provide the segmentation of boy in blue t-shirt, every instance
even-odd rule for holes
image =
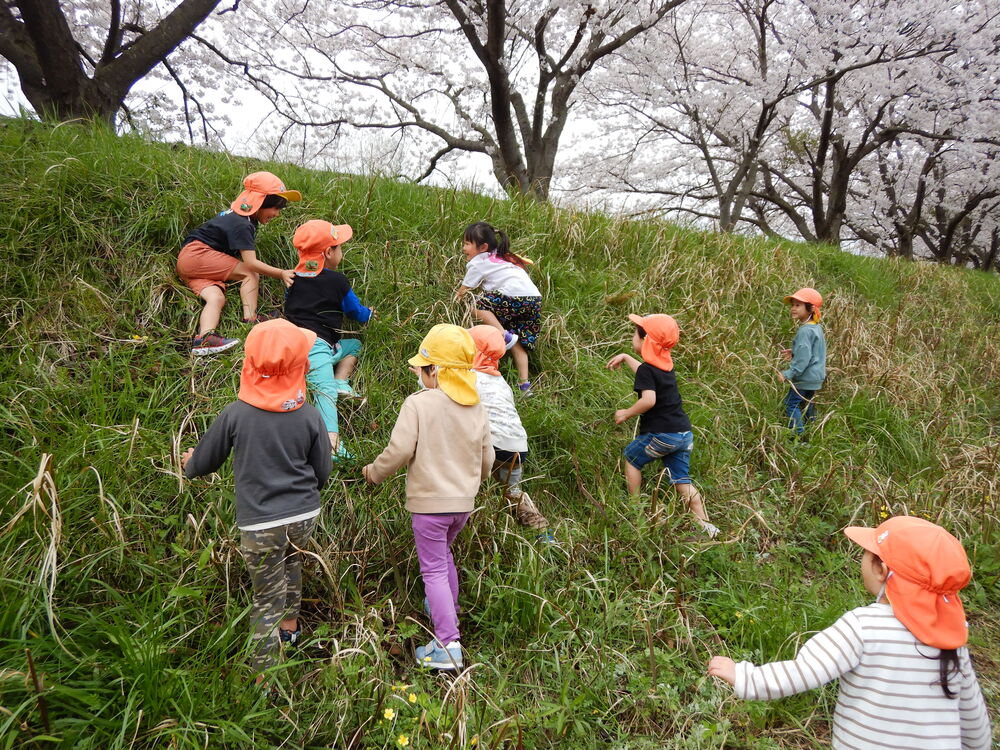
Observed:
[[[798,436],[804,433],[806,424],[814,419],[814,398],[817,391],[821,388],[826,376],[826,344],[823,330],[819,323],[822,297],[814,288],[802,288],[793,295],[784,297],[784,302],[790,305],[791,318],[800,324],[791,349],[781,350],[784,357],[791,360],[787,369],[778,373],[779,382],[787,382],[791,385],[785,400],[785,410],[789,420],[789,426]]]
[[[334,225],[324,220],[311,220],[300,226],[294,234],[293,243],[299,255],[299,262],[295,270],[295,281],[285,294],[285,315],[290,321],[317,334],[317,339],[309,354],[309,368],[307,383],[327,427],[334,456],[340,459],[352,458],[340,439],[337,406],[337,397],[357,397],[356,393],[348,382],[357,364],[361,343],[357,338],[341,339],[341,328],[345,315],[362,324],[366,323],[375,315],[375,311],[364,306],[352,289],[350,282],[344,274],[336,270],[343,259],[342,245],[354,235],[350,225]]]
[[[638,397],[633,407],[615,411],[615,421],[618,425],[634,416],[640,416],[639,434],[625,449],[625,473],[629,493],[637,496],[641,487],[643,466],[658,458],[669,474],[670,480],[706,533],[713,538],[719,533],[719,528],[710,523],[699,492],[690,481],[689,468],[693,439],[690,422],[683,408],[670,351],[679,341],[679,326],[670,315],[654,314],[645,316],[629,315],[636,328],[633,338],[633,350],[643,356],[643,363],[624,353],[613,356],[606,365],[610,369],[616,369],[624,362],[635,372],[634,389]]]

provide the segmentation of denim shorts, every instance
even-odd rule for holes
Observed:
[[[637,436],[624,450],[625,457],[629,464],[640,470],[653,460],[660,459],[664,468],[669,470],[671,484],[690,484],[689,468],[691,451],[693,447],[693,432],[688,431],[677,433],[644,433]]]

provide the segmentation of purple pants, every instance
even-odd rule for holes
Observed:
[[[458,576],[450,546],[468,520],[470,513],[461,513],[442,515],[419,514],[413,513],[411,519],[417,554],[426,595],[429,604],[435,638],[444,645],[459,639],[458,620],[456,610],[458,599]]]

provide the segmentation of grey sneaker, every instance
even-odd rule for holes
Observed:
[[[213,331],[209,331],[201,336],[194,336],[192,343],[192,353],[195,357],[220,353],[228,350],[236,346],[240,343],[240,339],[222,337]]]

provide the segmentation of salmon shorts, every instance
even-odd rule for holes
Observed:
[[[202,242],[195,240],[186,244],[180,252],[175,270],[183,282],[199,296],[206,287],[214,285],[225,291],[227,281],[241,260],[214,249]]]

